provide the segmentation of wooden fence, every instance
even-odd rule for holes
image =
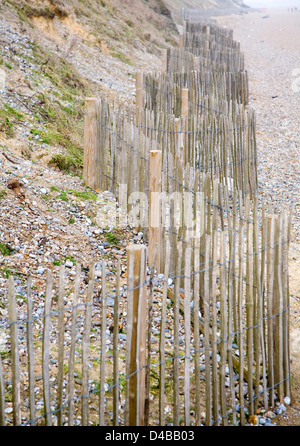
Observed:
[[[74,283],[66,288],[64,267],[48,273],[44,297],[44,313],[37,315],[32,300],[32,278],[28,278],[27,319],[19,320],[12,276],[8,281],[9,322],[2,322],[2,330],[7,331],[9,349],[3,352],[0,373],[1,424],[164,425],[245,425],[258,409],[271,407],[290,393],[288,252],[291,216],[265,208],[257,193],[255,114],[248,106],[248,83],[239,46],[233,43],[232,33],[211,25],[186,23],[179,50],[164,51],[161,73],[137,74],[136,108],[125,107],[117,108],[106,101],[90,97],[86,100],[85,129],[84,180],[89,187],[113,192],[127,219],[121,219],[117,208],[113,224],[121,229],[129,224],[143,231],[144,242],[127,247],[126,279],[118,261],[115,273],[107,278],[104,260],[100,279],[93,264],[89,266],[89,275],[78,266]],[[206,42],[201,51],[211,50],[212,57],[201,63],[199,42]],[[223,43],[228,50],[226,63],[217,58]],[[37,369],[41,371],[41,381],[36,382]],[[8,399],[12,417],[7,415]]]
[[[248,205],[246,215],[237,214],[234,220],[237,225],[223,230],[218,229],[222,216],[219,209],[213,208],[211,228],[204,237],[188,242],[183,256],[183,242],[177,242],[173,272],[168,259],[164,265],[164,279],[159,282],[151,270],[146,271],[146,246],[139,244],[128,247],[127,279],[122,278],[119,260],[115,275],[107,277],[103,261],[101,279],[93,264],[89,266],[89,273],[77,267],[74,283],[66,282],[65,266],[61,266],[58,271],[48,270],[43,296],[37,303],[33,289],[34,277],[28,277],[26,318],[19,316],[13,277],[8,278],[8,291],[9,321],[1,323],[1,334],[7,333],[7,350],[1,352],[0,390],[1,424],[28,425],[76,424],[123,425],[181,425],[195,425],[246,424],[249,415],[254,415],[260,407],[266,409],[289,394],[289,302],[287,262],[289,230],[289,219],[284,215],[263,216],[262,234],[257,225],[250,222],[250,210]],[[44,311],[39,314],[42,299]],[[171,246],[165,241],[167,251]]]
[[[197,238],[187,244],[183,258],[183,242],[177,244],[173,272],[168,257],[164,265],[164,280],[158,284],[146,269],[146,245],[133,245],[128,247],[127,286],[121,276],[119,260],[115,276],[107,278],[103,262],[101,279],[95,275],[95,266],[90,264],[88,280],[83,281],[87,274],[78,266],[73,286],[65,285],[65,267],[61,266],[58,272],[49,270],[44,288],[44,312],[38,315],[32,297],[32,278],[28,277],[27,308],[26,318],[18,319],[18,308],[12,275],[8,281],[9,320],[1,326],[1,331],[7,333],[9,339],[7,352],[3,352],[0,376],[0,390],[1,424],[51,424],[150,425],[167,423],[193,425],[246,424],[249,415],[257,414],[257,409],[272,407],[277,397],[281,402],[289,393],[289,324],[288,259],[289,219],[284,215],[264,216],[260,238],[258,225],[250,222],[250,210],[247,204],[246,215],[236,214],[236,227],[220,231],[216,222],[222,218],[220,209],[213,208],[211,227],[203,239]],[[120,325],[125,334],[126,342],[119,338]],[[12,415],[5,415],[7,407],[12,407]],[[204,242],[204,252],[199,251]],[[179,283],[184,278],[183,289]]]

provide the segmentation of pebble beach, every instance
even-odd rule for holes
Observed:
[[[286,210],[292,213],[289,274],[290,278],[291,318],[291,369],[293,378],[292,403],[289,413],[284,413],[281,423],[300,425],[300,411],[294,408],[300,408],[300,366],[300,282],[299,278],[300,264],[300,56],[300,10],[292,12],[287,8],[257,10],[244,15],[233,15],[216,18],[218,24],[233,29],[234,39],[240,42],[241,49],[245,56],[245,64],[248,72],[250,96],[249,106],[255,109],[256,117],[259,196],[270,208],[279,211]]]

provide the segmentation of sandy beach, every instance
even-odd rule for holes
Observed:
[[[233,29],[234,39],[240,42],[241,49],[245,56],[245,64],[249,75],[250,106],[256,110],[258,160],[259,192],[262,199],[273,208],[291,210],[293,217],[290,251],[290,263],[289,267],[290,275],[291,308],[290,312],[291,320],[291,350],[292,402],[285,415],[280,420],[281,425],[300,425],[300,273],[300,119],[300,12],[292,12],[286,9],[266,9],[244,15],[234,15],[215,18],[220,25]]]

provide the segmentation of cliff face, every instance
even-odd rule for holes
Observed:
[[[178,44],[178,31],[173,19],[183,3],[186,8],[228,7],[241,2],[237,0],[191,0],[184,2],[177,0],[25,0],[0,0],[0,36],[3,43],[0,49],[0,62],[1,76],[5,78],[5,92],[0,97],[0,141],[7,147],[15,148],[21,146],[24,153],[29,157],[34,156],[42,150],[46,155],[47,160],[60,156],[60,166],[66,168],[74,163],[76,170],[82,163],[84,97],[92,95],[106,97],[111,100],[134,102],[136,71],[142,69],[146,71],[160,69],[160,60],[161,48]]]
[[[113,101],[135,104],[135,73],[141,69],[147,71],[161,69],[161,48],[178,43],[178,31],[164,2],[157,0],[25,0],[0,0],[0,224],[0,296],[6,295],[4,288],[6,276],[12,272],[26,275],[29,271],[41,275],[47,268],[74,257],[85,265],[94,258],[96,245],[107,241],[105,233],[96,228],[95,224],[99,210],[105,218],[110,206],[106,194],[95,195],[85,187],[81,178],[82,168],[84,110],[85,98],[91,96],[103,97]],[[128,243],[124,238],[132,234],[120,234],[120,240],[126,247]],[[1,300],[0,314],[7,316]],[[18,254],[18,258],[10,254]]]
[[[0,97],[0,142],[14,150],[21,145],[21,150],[30,157],[42,150],[47,153],[47,161],[59,153],[64,160],[62,167],[75,164],[76,168],[82,163],[84,97],[92,95],[106,97],[111,100],[134,101],[136,71],[140,69],[148,70],[160,68],[160,55],[162,46],[177,44],[178,33],[169,10],[161,0],[26,0],[0,0],[0,36],[3,43],[0,49],[0,63],[1,75],[5,80],[5,91]]]

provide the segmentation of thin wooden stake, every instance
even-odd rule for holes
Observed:
[[[221,234],[220,245],[220,259],[221,263],[220,270],[220,302],[221,324],[221,333],[220,356],[221,356],[220,363],[220,406],[223,425],[228,425],[228,419],[226,413],[226,397],[225,376],[225,372],[227,353],[227,310],[226,287],[226,276],[225,272],[226,268],[226,256],[225,235],[223,230]]]
[[[119,380],[119,367],[118,363],[119,359],[118,338],[119,331],[120,303],[120,282],[121,266],[121,262],[118,258],[116,277],[116,290],[114,304],[114,319],[113,342],[113,377],[115,385],[113,389],[113,426],[119,426],[119,395],[120,393],[118,384]]]
[[[65,271],[65,265],[60,265],[59,272],[59,283],[58,306],[58,375],[57,380],[58,406],[60,409],[57,414],[58,418],[58,426],[63,426],[63,392],[64,370],[64,334],[65,330],[64,317],[64,293]]]
[[[72,312],[72,318],[71,335],[70,348],[68,370],[68,398],[69,402],[68,413],[68,425],[73,427],[74,421],[74,370],[75,358],[76,336],[76,330],[77,314],[78,310],[77,305],[79,294],[80,284],[81,267],[79,263],[76,268],[75,287],[74,292]]]
[[[128,272],[133,272],[133,276],[128,277],[128,310],[132,313],[131,322],[132,320],[131,328],[129,353],[129,369],[127,370],[129,392],[129,417],[128,424],[131,426],[140,426],[144,425],[145,419],[145,376],[146,354],[146,247],[143,245],[132,245],[127,248],[128,256]],[[131,265],[133,262],[133,271]]]
[[[47,426],[52,426],[51,405],[50,401],[51,397],[49,375],[49,362],[50,354],[49,350],[50,346],[50,336],[51,314],[51,302],[52,298],[53,278],[53,272],[49,268],[47,271],[45,304],[44,317],[43,345],[43,389],[44,403],[45,421]]]
[[[0,426],[5,426],[5,398],[4,383],[3,372],[1,354],[0,357]]]
[[[91,321],[91,317],[93,300],[93,296],[95,275],[95,267],[92,262],[89,267],[89,279],[87,295],[86,306],[85,320],[83,337],[82,344],[82,409],[82,426],[89,426],[89,391],[88,378],[89,374],[88,371],[89,353],[90,341]]]
[[[32,304],[31,275],[29,275],[27,281],[27,339],[28,361],[28,374],[29,390],[30,412],[31,425],[36,425],[35,416],[35,397],[34,388],[35,384],[34,375],[34,360],[33,337],[33,306]]]
[[[94,98],[86,98],[85,103],[85,109],[84,132],[84,145],[83,168],[83,178],[86,186],[92,188],[90,189],[95,189],[97,184],[97,173],[98,153],[97,155],[98,147],[98,136],[97,113],[96,109],[97,103],[97,99],[93,97]]]
[[[170,244],[168,240],[167,240],[165,245],[166,249],[166,260],[164,276],[164,284],[162,300],[161,322],[160,335],[160,346],[159,350],[160,376],[159,402],[159,425],[164,427],[165,423],[165,416],[164,412],[165,406],[165,372],[166,368],[165,357],[165,332],[166,326],[167,308],[167,301],[168,279],[169,272],[170,254]]]
[[[199,282],[200,274],[199,276],[200,266],[200,233],[198,238],[196,235],[194,242],[194,270],[195,272],[193,285],[194,303],[194,312],[193,316],[194,330],[195,359],[195,371],[196,401],[195,408],[196,426],[201,426],[201,401],[200,378],[200,339],[199,316],[198,318],[200,307],[200,289]]]
[[[185,260],[184,283],[184,318],[185,340],[185,365],[184,388],[185,425],[186,426],[190,426],[190,375],[191,353],[191,347],[190,349],[191,342],[191,298],[190,294],[191,284],[191,240],[188,238],[185,251]]]
[[[218,235],[216,217],[216,213],[214,212],[213,228],[212,233],[212,270],[210,292],[211,290],[212,320],[212,337],[211,341],[212,345],[212,401],[213,407],[212,412],[214,425],[219,425],[219,397],[218,374],[218,370],[217,353],[218,349],[217,336],[217,308],[216,295],[217,273],[217,266],[218,254],[217,250],[218,246]]]
[[[246,296],[247,330],[247,356],[249,375],[248,387],[249,403],[249,409],[250,415],[254,415],[254,408],[253,377],[252,373],[254,360],[253,353],[253,323],[254,317],[253,280],[253,228],[251,223],[247,223],[247,251],[246,274]],[[246,202],[246,215],[247,221],[249,221],[250,213],[250,207],[249,198],[247,195]]]
[[[161,228],[161,205],[160,201],[162,174],[161,176],[162,166],[162,152],[159,150],[150,151],[149,182],[149,237],[148,260],[150,267],[155,266],[160,272],[160,250]],[[156,260],[155,265],[153,263],[155,258]]]
[[[100,427],[105,425],[104,417],[105,411],[105,403],[104,405],[105,397],[105,376],[106,354],[106,330],[107,308],[106,283],[105,261],[103,259],[102,264],[102,288],[101,292],[102,298],[102,307],[101,330],[101,352],[100,375],[100,387],[99,410],[100,415],[99,420]]]
[[[14,280],[13,276],[9,276],[8,283],[8,303],[9,317],[10,329],[11,351],[12,372],[13,404],[13,422],[15,426],[20,425],[21,421],[21,408],[20,385],[20,370],[19,361],[18,338],[17,322],[16,309],[16,304],[14,284]]]
[[[282,245],[282,272],[283,294],[283,356],[284,354],[283,360],[284,386],[284,390],[285,396],[290,397],[290,374],[289,335],[289,280],[288,263],[289,265],[288,256],[289,245],[288,222],[288,217],[285,211],[283,217],[283,229],[281,237]]]
[[[173,368],[174,384],[173,388],[174,414],[174,420],[173,422],[174,426],[178,426],[180,422],[180,403],[179,380],[179,321],[180,299],[180,281],[182,258],[181,259],[182,251],[182,242],[179,242],[178,246],[176,246],[175,259],[176,277],[175,279],[174,302],[174,355]]]
[[[136,75],[136,111],[138,112],[144,105],[144,77],[143,72],[137,72]]]
[[[166,74],[168,69],[168,50],[166,49],[162,49],[162,73]]]
[[[181,107],[181,116],[183,124],[183,165],[185,166],[188,161],[188,155],[187,150],[188,152],[187,142],[187,138],[188,122],[189,102],[188,104],[189,89],[185,88],[184,87],[181,91],[182,102]]]
[[[240,412],[240,417],[241,425],[244,426],[245,424],[245,417],[244,394],[244,337],[243,314],[243,288],[244,268],[243,264],[244,248],[244,230],[242,222],[242,212],[241,210],[242,196],[240,191],[240,209],[239,232],[239,241],[238,256],[239,260],[238,283],[238,325],[239,335],[238,339],[239,347],[239,356],[240,360],[239,365],[239,390]]]
[[[275,233],[274,248],[275,252],[274,273],[274,279],[273,302],[272,308],[273,320],[274,344],[274,379],[277,386],[279,402],[283,403],[284,394],[283,379],[283,332],[282,328],[283,314],[283,301],[282,278],[282,245],[281,241],[282,227],[282,220],[281,216],[277,216],[275,223]]]
[[[274,278],[274,217],[268,217],[268,241],[267,264],[267,279],[268,283],[267,294],[267,305],[268,327],[268,384],[270,391],[270,404],[272,408],[274,405],[274,369],[273,346],[273,341],[274,337],[273,332],[272,307],[273,298]]]
[[[205,396],[206,406],[206,425],[211,427],[212,421],[212,389],[211,376],[210,353],[210,306],[209,283],[209,273],[211,245],[211,235],[206,235],[205,245],[206,249],[205,255],[204,276],[203,296],[204,308],[204,320],[205,342],[205,384],[206,392]]]

